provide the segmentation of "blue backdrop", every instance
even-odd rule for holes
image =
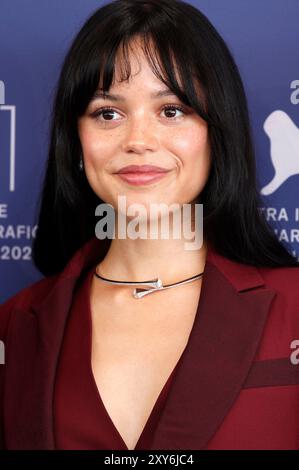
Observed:
[[[31,246],[36,230],[36,206],[39,196],[47,154],[49,114],[60,67],[72,39],[88,16],[105,2],[97,0],[1,0],[0,9],[0,248],[0,304],[23,288],[43,277],[33,266],[31,259]],[[278,237],[299,257],[299,47],[299,0],[189,0],[209,18],[229,45],[241,72],[248,98],[257,158],[259,185],[263,202],[262,210],[275,228]]]

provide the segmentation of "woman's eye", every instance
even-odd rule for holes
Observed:
[[[98,120],[105,122],[117,120],[113,118],[115,114],[119,114],[115,109],[108,107],[104,107],[106,108],[101,108],[94,112],[91,116]],[[180,113],[186,114],[186,111],[181,106],[175,105],[167,105],[163,107],[162,112],[164,112],[168,120],[174,120],[181,116],[176,115],[177,112],[182,112]]]
[[[96,111],[93,115],[96,119],[101,120],[100,118],[102,117],[106,117],[102,120],[106,121],[110,121],[114,120],[113,118],[113,114],[116,113],[117,113],[113,108],[109,108],[105,107],[107,108],[102,108]]]
[[[179,111],[185,114],[185,112],[183,108],[179,106],[173,105],[168,105],[163,108],[163,110],[167,116],[165,117],[172,119],[172,118],[176,119],[178,116],[175,115],[176,112]]]

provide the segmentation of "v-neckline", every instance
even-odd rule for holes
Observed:
[[[92,326],[91,303],[90,299],[91,291],[91,284],[93,279],[94,267],[88,272],[87,283],[87,289],[85,289],[86,295],[87,314],[88,344],[88,364],[87,373],[89,377],[91,385],[97,398],[97,400],[102,408],[107,420],[121,444],[124,450],[141,450],[143,440],[152,421],[157,418],[157,413],[163,409],[165,402],[161,403],[162,398],[168,399],[166,395],[170,387],[176,371],[182,359],[184,353],[187,346],[186,345],[175,366],[163,386],[151,411],[145,424],[133,449],[129,449],[122,436],[113,421],[103,401],[94,376],[92,368]],[[194,318],[192,329],[193,329],[195,320]]]

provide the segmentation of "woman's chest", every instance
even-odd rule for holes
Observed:
[[[91,298],[92,334],[92,347],[91,360],[94,379],[103,403],[116,428],[129,448],[134,448],[137,441],[166,382],[179,360],[186,346],[194,322],[199,300],[200,289],[188,289],[188,294],[184,299],[181,295],[169,296],[163,300],[157,299],[146,304],[139,299],[122,305],[110,302],[104,297]]]

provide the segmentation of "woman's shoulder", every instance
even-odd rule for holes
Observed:
[[[58,275],[54,275],[42,278],[38,281],[31,284],[25,287],[5,301],[5,302],[0,305],[0,339],[3,339],[6,333],[7,328],[12,312],[18,309],[23,310],[30,310],[32,304],[41,300],[46,296],[53,286],[57,279]]]
[[[213,247],[209,249],[208,258],[225,275],[240,294],[255,289],[258,296],[258,290],[262,290],[266,289],[273,293],[271,305],[271,317],[278,317],[283,311],[283,316],[288,318],[297,325],[299,334],[299,266],[278,266],[272,267],[241,263],[220,254]]]
[[[259,267],[258,269],[265,283],[265,287],[275,290],[275,294],[273,308],[277,315],[283,316],[285,320],[289,319],[296,327],[297,334],[299,334],[299,267],[281,267],[273,268]]]
[[[249,264],[240,262],[222,255],[211,246],[209,250],[207,259],[213,263],[226,276],[239,291],[246,290],[249,288],[264,286],[274,290],[278,293],[284,294],[290,297],[295,298],[299,301],[299,266],[277,266],[273,267],[263,266],[258,266],[255,264]]]
[[[71,284],[75,285],[76,280],[80,277],[81,273],[96,261],[98,251],[99,241],[95,236],[77,250],[67,263],[63,270],[53,275],[47,276],[32,284],[24,288],[0,305],[0,339],[1,339],[8,326],[9,320],[13,311],[18,310],[30,311],[33,305],[38,305],[48,294],[54,287],[56,283],[63,291],[64,287],[64,280],[71,279]]]
[[[265,284],[278,290],[288,292],[298,296],[299,294],[299,266],[293,267],[259,267],[258,269],[265,281]]]

